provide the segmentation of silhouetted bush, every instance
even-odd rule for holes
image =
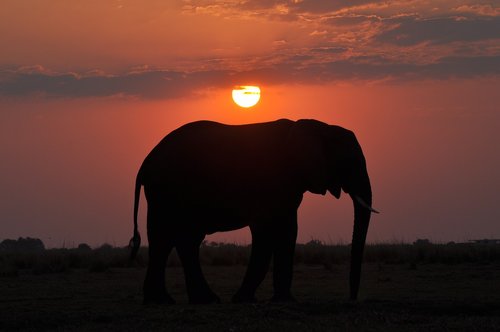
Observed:
[[[77,248],[79,250],[77,251],[86,252],[90,252],[92,250],[90,246],[89,245],[85,243],[80,243],[82,244],[79,244]]]
[[[105,243],[103,244],[95,250],[98,252],[106,252],[108,253],[112,251],[113,250],[113,246],[107,243]]]
[[[104,272],[111,268],[119,268],[128,266],[129,250],[128,248],[117,248],[113,247],[109,244],[103,244],[98,248],[91,251],[88,258],[86,267],[92,272]]]
[[[40,252],[45,250],[45,247],[43,243],[40,239],[27,237],[25,238],[20,237],[18,240],[4,239],[0,244],[0,251],[21,252]]]
[[[100,272],[108,270],[110,268],[119,268],[128,266],[128,260],[129,252],[127,248],[114,248],[110,245],[106,244],[94,250],[81,245],[77,248],[71,249],[64,248],[60,249],[50,249],[34,252],[10,245],[8,241],[9,249],[0,251],[0,276],[15,276],[21,271],[30,272],[34,274],[61,273],[70,271],[72,269],[86,269],[92,272]],[[141,256],[145,252],[141,250]],[[144,264],[138,266],[144,266]]]

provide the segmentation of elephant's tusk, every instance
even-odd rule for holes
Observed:
[[[380,212],[370,206],[360,197],[356,195],[353,196],[360,205],[374,213],[380,213]]]

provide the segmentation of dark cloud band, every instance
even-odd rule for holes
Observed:
[[[221,70],[189,72],[162,70],[137,71],[120,75],[93,74],[88,76],[71,73],[54,73],[43,70],[27,72],[23,70],[5,70],[0,73],[0,96],[19,96],[38,95],[50,97],[74,98],[83,97],[102,97],[118,95],[133,96],[146,99],[166,99],[187,96],[206,88],[227,88],[242,82],[252,82],[266,85],[283,84],[321,84],[332,82],[350,80],[408,80],[487,77],[500,75],[500,56],[482,56],[480,57],[447,57],[433,63],[427,64],[396,63],[381,57],[356,57],[344,60],[321,63],[315,63],[305,66],[292,62],[286,62],[270,67],[238,72]]]
[[[470,42],[496,39],[500,39],[500,17],[484,19],[477,19],[473,20],[454,18],[425,19],[411,18],[404,20],[400,20],[400,23],[394,28],[380,34],[376,37],[376,41],[390,43],[402,46],[408,46],[420,43],[427,42],[434,44],[444,44],[454,42]]]

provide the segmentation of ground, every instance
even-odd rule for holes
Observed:
[[[359,302],[348,302],[348,266],[344,264],[328,266],[295,266],[293,289],[297,303],[277,304],[266,302],[272,295],[271,272],[257,293],[260,302],[253,304],[230,304],[230,299],[241,281],[245,270],[245,266],[205,266],[204,270],[211,286],[220,296],[224,303],[216,305],[188,305],[181,267],[168,267],[167,285],[178,304],[169,306],[141,305],[141,289],[145,268],[112,268],[102,272],[94,272],[84,269],[74,269],[62,273],[36,274],[21,271],[18,275],[0,278],[0,330],[129,331],[154,330],[179,331],[397,331],[500,331],[500,264],[465,263],[448,265],[438,264],[391,264],[365,263]]]

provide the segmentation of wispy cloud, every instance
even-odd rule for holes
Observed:
[[[489,16],[500,16],[500,5],[496,4],[498,5],[496,7],[491,4],[465,4],[459,6],[453,9],[458,13],[471,13],[476,15]]]

